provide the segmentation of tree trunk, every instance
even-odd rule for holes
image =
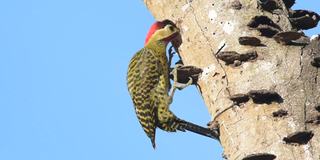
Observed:
[[[220,142],[224,150],[224,157],[231,160],[248,159],[308,160],[320,160],[320,73],[318,69],[320,65],[320,41],[318,37],[310,39],[297,30],[315,27],[320,17],[315,13],[308,11],[294,11],[290,9],[295,0],[263,0],[256,0],[144,0],[145,4],[157,20],[170,19],[180,28],[182,45],[176,43],[178,51],[184,65],[201,68],[202,72],[196,84],[201,93],[213,120],[211,127],[217,127],[220,132]]]

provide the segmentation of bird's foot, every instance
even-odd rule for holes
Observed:
[[[172,102],[175,90],[177,89],[181,90],[185,88],[193,83],[193,79],[191,77],[187,77],[189,78],[189,81],[188,82],[184,84],[185,83],[179,83],[178,80],[178,68],[184,66],[181,64],[177,64],[173,69],[170,74],[174,75],[173,76],[173,84],[171,88],[170,92],[169,96],[170,94],[169,104],[173,103]]]

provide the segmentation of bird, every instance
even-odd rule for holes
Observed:
[[[173,85],[170,90],[170,64],[168,64],[168,59],[166,55],[166,48],[168,44],[179,35],[179,30],[171,20],[165,20],[161,21],[156,21],[149,30],[146,37],[144,47],[134,54],[129,64],[127,74],[127,82],[128,90],[134,106],[137,117],[144,131],[150,139],[154,149],[156,146],[155,139],[156,127],[168,132],[184,131],[188,130],[212,138],[217,139],[217,133],[207,128],[205,128],[178,118],[169,108],[172,101],[174,92],[176,88],[183,88],[191,84],[192,80],[191,77],[187,84],[183,85],[178,85],[177,78],[177,67],[173,69],[172,73],[174,77]]]

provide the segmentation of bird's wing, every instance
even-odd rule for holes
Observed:
[[[161,73],[161,66],[159,61],[152,52],[152,50],[144,48],[137,53],[132,59],[129,66],[128,77],[127,75],[128,85],[129,91],[133,101],[135,108],[136,113],[140,123],[142,126],[145,132],[151,140],[154,148],[155,146],[155,140],[156,118],[156,107],[154,102],[152,99],[153,90],[157,87]]]

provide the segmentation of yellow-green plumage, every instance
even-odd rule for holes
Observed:
[[[127,79],[128,89],[134,105],[136,114],[141,125],[147,135],[151,140],[153,146],[155,149],[155,133],[157,127],[165,131],[174,132],[177,130],[183,131],[187,130],[206,136],[215,138],[209,130],[178,118],[169,110],[169,107],[171,100],[168,94],[170,84],[169,73],[169,67],[166,55],[166,47],[168,42],[178,34],[179,30],[171,25],[166,25],[154,32],[151,37],[147,42],[144,48],[143,48],[135,54],[131,60],[128,68]]]
[[[148,136],[151,140],[154,147],[155,147],[155,131],[156,127],[160,128],[167,131],[176,131],[177,127],[174,119],[176,118],[173,113],[169,109],[169,97],[168,92],[170,83],[169,78],[169,67],[167,62],[166,51],[166,47],[167,43],[160,38],[165,38],[177,32],[177,30],[162,29],[163,32],[160,31],[155,33],[155,35],[151,38],[146,46],[134,55],[130,62],[128,70],[127,78],[128,88],[135,107],[135,110],[140,123]]]

